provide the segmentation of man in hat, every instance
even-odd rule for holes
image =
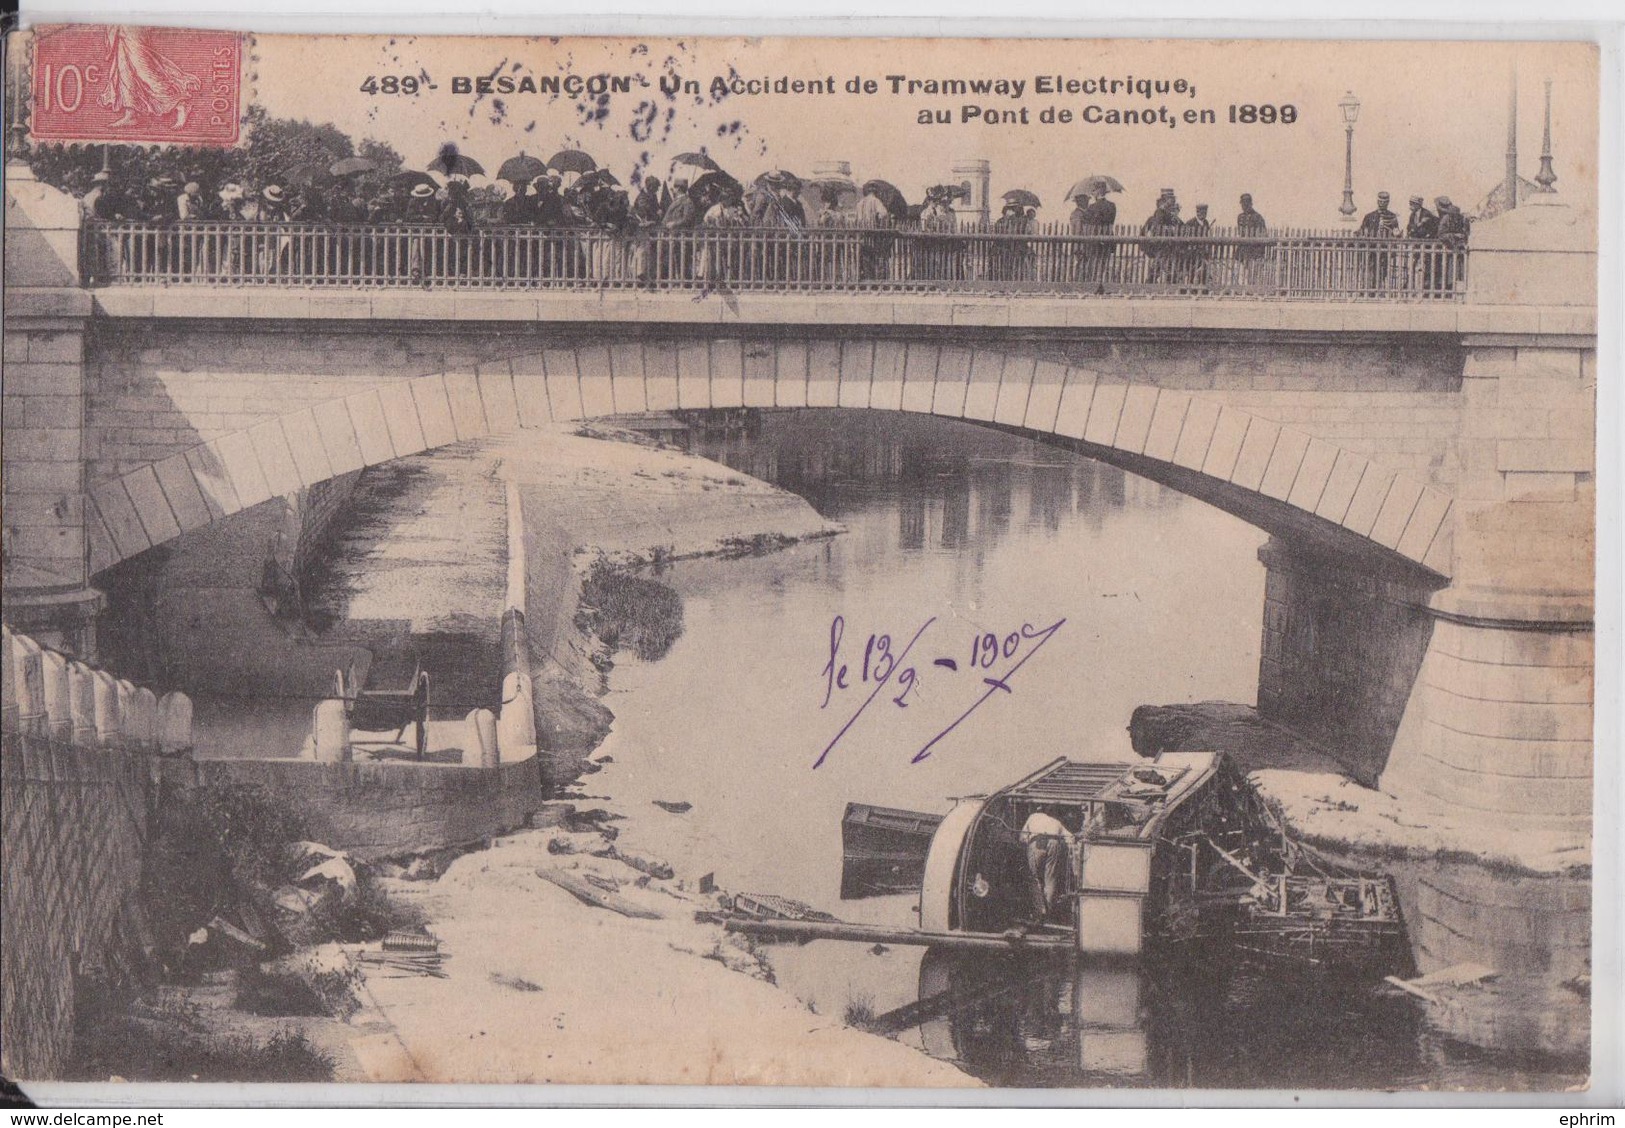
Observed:
[[[1096,281],[1098,252],[1096,243],[1092,241],[1081,241],[1074,244],[1072,250],[1078,282],[1091,283]],[[1073,197],[1074,208],[1068,219],[1068,235],[1081,239],[1094,233],[1090,221],[1091,198],[1088,192],[1078,191]]]
[[[679,178],[672,181],[672,198],[662,214],[661,225],[668,230],[680,230],[694,227],[700,218],[697,204],[690,193],[690,185],[688,180]]]
[[[291,240],[285,236],[264,235],[255,237],[255,259],[257,273],[262,276],[280,273],[288,266],[291,253]],[[273,183],[265,186],[259,193],[257,221],[262,224],[284,224],[288,222],[288,203],[287,194],[283,187]]]
[[[894,239],[890,235],[864,234],[860,243],[859,274],[860,279],[878,279],[890,276],[889,259]],[[890,227],[892,223],[890,211],[880,197],[879,190],[873,183],[866,183],[856,209],[855,221],[858,227],[877,230]]]
[[[438,220],[440,209],[434,186],[424,181],[413,185],[408,193],[400,221],[407,223],[432,223]]]
[[[798,181],[785,179],[770,183],[772,194],[771,206],[768,213],[774,223],[796,230],[802,230],[806,225],[806,216],[804,206],[799,198],[800,185]]]
[[[175,205],[176,195],[181,186],[174,176],[167,174],[160,174],[149,179],[141,203],[144,221],[154,224],[166,224],[174,221],[177,217]]]
[[[1396,238],[1400,232],[1400,225],[1397,215],[1389,209],[1390,195],[1387,191],[1379,191],[1376,198],[1376,208],[1364,216],[1357,232],[1360,236],[1370,238]]]
[[[281,186],[273,183],[265,186],[260,193],[261,198],[259,222],[286,222],[288,218],[287,205],[287,193]]]
[[[1448,196],[1439,196],[1435,201],[1438,211],[1437,237],[1453,246],[1465,246],[1470,226],[1466,217]]]
[[[1251,286],[1258,282],[1267,253],[1267,248],[1260,243],[1243,243],[1236,246],[1235,255],[1242,284]],[[1243,193],[1239,199],[1240,210],[1236,220],[1236,234],[1245,239],[1262,239],[1268,235],[1267,223],[1261,213],[1255,210],[1253,196],[1249,193]]]
[[[910,270],[912,278],[924,280],[956,280],[961,277],[960,241],[941,238],[917,238],[912,241]],[[948,235],[958,230],[957,218],[950,204],[948,186],[936,185],[927,189],[918,220],[920,232],[929,235]]]
[[[1405,229],[1406,239],[1428,240],[1438,238],[1439,217],[1426,208],[1424,198],[1420,195],[1414,195],[1409,198],[1410,210]]]
[[[111,174],[105,170],[100,170],[93,175],[90,188],[79,202],[81,220],[113,221],[115,199],[111,189]],[[113,241],[107,236],[98,233],[93,242],[87,243],[86,261],[83,267],[87,285],[96,283],[106,268],[103,264],[109,260],[113,252]]]
[[[499,210],[499,223],[508,226],[530,226],[535,209],[536,201],[535,195],[530,189],[528,181],[517,180],[510,183],[511,190],[508,196],[503,200]]]
[[[695,228],[701,218],[698,205],[691,192],[689,180],[683,178],[672,179],[670,198],[661,215],[660,226],[668,232],[683,232]],[[674,280],[687,280],[693,277],[692,243],[687,236],[673,236],[667,243],[666,260],[662,272]]]
[[[549,173],[534,179],[531,183],[535,198],[531,221],[535,226],[551,228],[563,226],[567,219],[565,204],[560,192],[561,179],[557,174]]]
[[[104,213],[110,203],[111,175],[107,170],[100,170],[93,175],[90,188],[80,200],[81,216],[87,219],[111,219],[112,215]]]
[[[1082,248],[1081,276],[1083,281],[1093,284],[1097,293],[1104,293],[1104,284],[1110,260],[1116,249],[1115,242],[1099,238],[1115,227],[1117,208],[1104,191],[1092,198],[1086,193],[1079,192],[1075,197],[1076,205],[1069,222],[1069,229],[1073,234],[1093,236]]]
[[[702,288],[695,300],[707,297],[713,289],[725,283],[739,261],[739,246],[732,240],[725,236],[713,241],[708,239],[700,249],[696,266],[697,275],[702,281]],[[732,230],[748,227],[750,220],[741,189],[736,183],[726,183],[721,188],[718,201],[704,215],[702,225],[709,229]]]
[[[949,232],[957,229],[957,220],[954,212],[950,205],[946,186],[938,185],[927,189],[919,220],[922,231],[933,232]]]
[[[640,226],[647,227],[659,226],[664,217],[668,201],[663,192],[663,186],[658,177],[650,175],[643,178],[631,207],[632,216]]]
[[[1389,209],[1390,196],[1387,191],[1377,193],[1377,207],[1363,218],[1357,232],[1360,237],[1371,239],[1394,239],[1399,237],[1401,229],[1397,215]],[[1387,251],[1372,250],[1364,252],[1365,264],[1366,296],[1377,296],[1387,287],[1393,264],[1393,255]]]
[[[1426,208],[1424,198],[1420,195],[1412,195],[1408,201],[1410,210],[1405,229],[1405,236],[1408,240],[1431,241],[1438,238],[1439,218]],[[1410,270],[1407,280],[1411,285],[1420,285],[1425,292],[1431,292],[1435,287],[1438,277],[1439,255],[1430,249],[1418,249],[1412,253]]]
[[[1025,205],[1008,201],[1003,208],[1001,216],[992,226],[993,233],[1004,237],[996,240],[990,250],[989,275],[993,280],[1008,281],[1025,281],[1030,279],[1033,256],[1031,244],[1028,240],[1014,237],[1030,234],[1031,226]]]
[[[1180,208],[1173,188],[1163,188],[1160,193],[1155,209],[1142,226],[1142,234],[1155,237],[1177,236],[1183,233],[1183,224],[1180,218]],[[1151,282],[1167,281],[1174,274],[1173,268],[1177,260],[1177,249],[1159,240],[1145,243],[1144,255],[1149,261]]]
[[[412,185],[403,202],[399,222],[411,225],[429,225],[438,223],[441,207],[434,185],[421,181]],[[404,262],[399,263],[413,282],[425,282],[424,255],[426,238],[423,234],[415,232],[404,237],[405,249]]]
[[[1211,234],[1212,225],[1208,215],[1209,209],[1207,204],[1197,204],[1194,216],[1182,224],[1182,234],[1192,239],[1184,246],[1181,258],[1181,273],[1185,279],[1197,286],[1205,288],[1208,274],[1208,265],[1211,249],[1206,241]]]
[[[1439,217],[1437,237],[1449,248],[1442,255],[1443,260],[1440,281],[1442,290],[1446,293],[1452,292],[1465,267],[1464,253],[1470,230],[1469,220],[1452,202],[1448,196],[1439,196],[1435,201]]]
[[[202,196],[200,184],[194,180],[189,180],[174,198],[175,218],[182,226],[205,220],[205,202]],[[183,237],[178,252],[177,268],[183,273],[190,274],[206,265],[194,251],[193,240]]]

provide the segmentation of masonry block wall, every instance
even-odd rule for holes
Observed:
[[[1531,880],[1521,875],[1498,874],[1484,867],[1400,862],[1391,867],[1406,911],[1406,924],[1419,972],[1426,973],[1469,962],[1496,969],[1507,979],[1554,984],[1539,1005],[1508,1007],[1491,992],[1463,992],[1446,1007],[1430,1008],[1429,1025],[1466,1043],[1522,1055],[1535,1051],[1571,1057],[1588,1053],[1592,1025],[1586,1000],[1567,987],[1554,986],[1591,973],[1592,896],[1589,882]]]
[[[3,422],[5,447],[4,508],[8,544],[37,563],[33,580],[39,586],[82,584],[85,546],[81,515],[84,441],[84,334],[82,325],[54,319],[12,320],[4,336]]]
[[[290,413],[337,402],[354,393],[382,384],[436,372],[462,369],[536,345],[534,333],[522,327],[470,327],[442,332],[405,328],[395,331],[374,325],[333,328],[253,324],[240,328],[202,328],[155,324],[99,322],[91,345],[85,385],[91,436],[85,453],[90,483],[102,481]],[[318,422],[311,420],[311,457],[324,457]]]
[[[1452,587],[1433,596],[1432,611],[1440,619],[1381,784],[1394,795],[1441,807],[1499,817],[1508,828],[1589,834],[1593,801],[1595,347],[1593,337],[1485,336],[1468,339],[1463,377],[1462,474],[1456,504]]]
[[[5,457],[3,496],[5,587],[42,596],[30,614],[13,613],[8,620],[48,644],[79,654],[94,649],[90,624],[96,601],[74,599],[87,585],[84,498],[86,434],[85,409],[85,321],[74,312],[89,313],[86,295],[69,293],[46,300],[8,296],[0,411]]]
[[[1416,582],[1372,572],[1358,572],[1271,540],[1259,553],[1267,571],[1258,696],[1259,713],[1303,734],[1337,756],[1355,779],[1372,788],[1384,769],[1431,636],[1433,621],[1425,606],[1431,589]]]
[[[75,983],[80,975],[105,959],[122,909],[139,893],[144,842],[147,835],[149,790],[148,757],[110,749],[74,748],[40,737],[6,731],[0,749],[0,806],[4,809],[0,891],[0,1072],[17,1080],[59,1077],[72,1051]]]

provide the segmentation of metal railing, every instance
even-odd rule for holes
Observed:
[[[945,231],[856,227],[639,229],[624,233],[577,227],[493,227],[457,235],[433,225],[343,225],[188,222],[164,224],[90,222],[82,232],[83,273],[89,285],[304,286],[326,288],[439,287],[462,289],[646,289],[844,292],[967,292],[1255,298],[1305,300],[1450,301],[1462,296],[1467,263],[1466,248],[1437,241],[1362,238],[1345,232],[1284,231],[1261,237],[1217,230],[1205,235],[1149,234],[1125,227],[1074,236],[1057,224],[1013,234],[984,227]]]

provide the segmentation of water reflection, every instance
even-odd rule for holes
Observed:
[[[747,429],[696,429],[692,437],[693,451],[802,495],[824,514],[835,515],[876,503],[895,503],[898,534],[895,547],[902,552],[951,551],[1002,539],[1015,529],[1056,535],[1069,515],[1083,515],[1089,529],[1098,530],[1108,513],[1129,508],[1165,508],[1179,503],[1181,496],[1112,467],[1083,459],[1042,443],[943,419],[902,417],[880,419],[860,412],[806,411],[764,413]]]
[[[849,529],[845,536],[758,558],[677,563],[663,577],[685,597],[686,634],[661,663],[619,665],[611,682],[617,795],[627,799],[692,798],[694,810],[668,827],[645,827],[664,856],[690,859],[728,889],[779,892],[866,923],[912,927],[914,897],[839,902],[840,816],[850,800],[942,812],[951,796],[990,791],[1059,754],[1098,759],[1128,755],[1124,726],[1135,704],[1181,700],[1253,700],[1263,592],[1256,530],[1172,491],[1039,443],[946,420],[806,412],[763,414],[751,435],[696,434],[695,451],[798,492]],[[1473,959],[1502,973],[1486,987],[1459,989],[1437,1007],[1377,985],[1283,976],[1246,966],[1112,965],[960,957],[829,943],[773,948],[778,982],[827,1014],[859,1001],[880,1013],[888,1033],[999,1085],[1150,1085],[1179,1087],[1562,1088],[1584,1079],[1588,1006],[1573,980],[1589,966],[1589,891],[1585,880],[1490,876],[1474,866],[1393,867],[1419,972]],[[1077,631],[1059,636],[1021,695],[923,765],[910,765],[904,722],[923,709],[872,717],[818,773],[807,768],[835,720],[818,710],[829,625],[836,612],[864,631],[939,615],[959,626],[1065,615]],[[750,708],[716,710],[715,685],[728,684]]]
[[[1111,963],[1070,958],[1000,957],[932,950],[921,960],[918,1001],[876,1018],[871,1027],[956,1064],[993,1085],[1018,1087],[1407,1088],[1428,1085],[1475,1088],[1556,1088],[1582,1078],[1584,1063],[1539,1055],[1493,1053],[1454,1041],[1440,1031],[1416,999],[1372,990],[1370,983],[1280,973],[1241,964]]]

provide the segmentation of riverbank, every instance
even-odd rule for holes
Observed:
[[[763,552],[841,531],[795,495],[705,460],[611,429],[557,429],[481,446],[490,476],[513,482],[522,496],[528,569],[526,598],[539,736],[551,777],[562,787],[578,775],[594,794],[568,793],[597,816],[495,839],[489,849],[462,856],[434,881],[391,881],[391,893],[420,911],[443,946],[446,978],[366,976],[368,1036],[361,1059],[372,1081],[652,1083],[954,1087],[976,1084],[972,1078],[907,1046],[845,1026],[839,1015],[819,1014],[774,985],[771,966],[754,943],[693,920],[695,912],[717,908],[716,895],[699,892],[703,876],[682,860],[618,854],[644,820],[682,815],[616,797],[625,782],[588,759],[615,719],[600,701],[613,656],[582,611],[582,584],[602,561],[617,570],[686,558]],[[634,916],[588,905],[536,871],[555,871],[618,899]]]
[[[689,874],[658,878],[615,855],[618,814],[497,838],[490,849],[461,856],[434,883],[392,882],[391,893],[422,911],[442,945],[445,978],[367,976],[368,1022],[377,1030],[362,1056],[369,1080],[486,1083],[650,1084],[961,1087],[977,1084],[964,1073],[898,1043],[847,1027],[837,1017],[814,1013],[772,983],[771,971],[754,944],[693,920],[695,911],[718,907]],[[538,869],[565,875],[637,915],[593,906],[538,874]],[[658,868],[659,862],[636,855],[642,867]]]
[[[802,497],[632,432],[595,424],[541,429],[481,446],[495,473],[515,484],[522,500],[527,564],[525,610],[535,702],[535,723],[550,782],[563,785],[586,770],[587,759],[608,734],[614,717],[602,702],[614,656],[590,628],[591,609],[583,614],[582,591],[596,567],[622,570],[666,563],[699,557],[758,553],[840,533],[843,527],[822,517]]]

